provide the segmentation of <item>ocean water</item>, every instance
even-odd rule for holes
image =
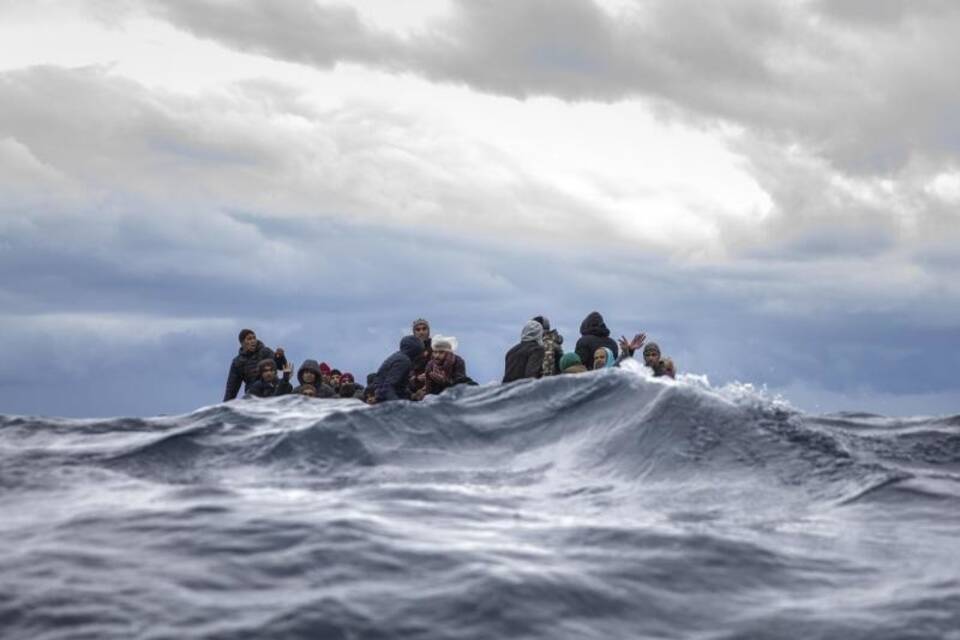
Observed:
[[[357,401],[321,401],[295,397],[235,402],[172,418],[92,420],[0,416],[0,638],[329,638],[333,639],[650,638],[960,638],[960,417],[893,419],[867,414],[806,415],[747,387],[712,388],[701,379],[653,380],[631,368],[515,384],[462,387],[428,401],[368,407]]]

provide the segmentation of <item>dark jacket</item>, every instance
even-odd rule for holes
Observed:
[[[503,379],[504,383],[526,378],[539,378],[542,374],[542,365],[544,357],[544,347],[535,341],[522,341],[507,352],[505,359],[505,371]]]
[[[430,351],[432,346],[432,337],[423,341],[424,345],[424,349],[417,358],[414,358],[409,376],[410,380],[410,391],[412,395],[426,384],[418,379],[421,374],[425,374],[428,365],[431,359]]]
[[[238,354],[231,363],[223,399],[224,402],[235,399],[239,392],[241,385],[245,385],[247,394],[251,385],[259,379],[258,362],[264,359],[274,359],[279,372],[287,362],[284,356],[277,357],[272,350],[258,341],[256,350],[252,353],[246,353],[241,346]]]
[[[410,399],[409,378],[413,360],[424,351],[424,343],[413,335],[407,335],[401,341],[399,350],[384,360],[377,372],[375,380],[375,394],[378,402],[402,399]]]
[[[282,379],[275,380],[271,383],[267,383],[261,379],[256,381],[247,387],[247,397],[253,396],[258,397],[272,397],[290,394],[293,390],[290,382]]]
[[[593,311],[585,318],[580,327],[581,336],[576,345],[575,352],[580,358],[583,365],[592,371],[594,354],[598,348],[605,347],[610,349],[616,358],[619,354],[617,342],[610,338],[610,331],[606,326],[600,313]]]
[[[312,359],[307,359],[300,366],[297,373],[297,379],[300,385],[292,391],[295,393],[299,393],[301,387],[305,384],[303,378],[304,372],[309,371],[315,374],[315,382],[313,384],[317,391],[316,397],[321,398],[331,398],[337,395],[334,389],[329,385],[322,382],[322,372],[317,361]]]
[[[545,331],[543,336],[545,355],[542,366],[542,371],[544,376],[556,375],[561,373],[560,366],[560,361],[564,353],[562,348],[563,338],[554,328],[553,330]]]
[[[425,386],[427,394],[438,394],[451,387],[461,383],[475,384],[466,374],[465,361],[460,356],[451,353],[452,358],[447,367],[433,360],[427,365]]]

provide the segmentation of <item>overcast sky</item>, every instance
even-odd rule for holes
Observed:
[[[178,413],[219,401],[240,328],[252,327],[269,346],[284,346],[295,363],[312,356],[362,377],[390,353],[415,317],[427,317],[437,332],[457,336],[471,376],[483,382],[501,377],[503,356],[533,314],[550,316],[573,348],[583,316],[599,309],[616,335],[644,331],[688,373],[707,375],[713,384],[750,383],[811,412],[853,410],[898,415],[960,413],[960,88],[953,62],[960,58],[960,4],[951,0],[723,0],[359,0],[355,2],[184,0],[0,0],[0,324],[5,343],[0,368],[0,413],[82,416]]]

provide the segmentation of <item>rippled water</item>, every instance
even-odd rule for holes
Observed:
[[[713,389],[701,381],[660,382],[632,368],[502,386],[459,388],[423,403],[369,407],[355,401],[321,401],[292,397],[216,405],[185,416],[144,419],[73,420],[0,417],[0,638],[838,638],[960,638],[960,417],[895,419],[864,414],[802,415],[745,388]]]

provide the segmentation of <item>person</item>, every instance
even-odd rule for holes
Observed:
[[[431,329],[428,321],[422,318],[418,318],[412,322],[412,334],[423,342],[424,346],[424,350],[414,361],[410,376],[410,389],[411,397],[422,396],[419,392],[424,389],[426,382],[426,369],[432,357],[432,346]]]
[[[336,396],[333,388],[322,382],[322,370],[316,360],[311,359],[307,359],[301,365],[297,373],[297,379],[300,386],[294,389],[292,393],[300,393],[301,386],[313,386],[314,396],[324,398],[330,398]]]
[[[590,369],[594,369],[594,355],[597,349],[602,347],[610,349],[616,358],[619,354],[618,344],[610,336],[610,332],[606,325],[602,316],[598,311],[592,311],[582,322],[580,328],[581,336],[575,346],[575,351],[580,358],[583,365]]]
[[[350,372],[345,372],[340,376],[339,397],[342,398],[349,398],[364,399],[364,388],[356,384],[354,376]]]
[[[311,384],[303,384],[294,389],[294,394],[302,395],[308,397],[317,397],[317,391],[315,386]]]
[[[620,362],[609,347],[598,347],[594,353],[592,370],[596,370],[608,368],[612,368]]]
[[[334,368],[330,372],[329,383],[335,392],[339,392],[340,381],[342,373],[340,370]]]
[[[282,380],[277,380],[277,368],[273,358],[265,358],[258,363],[259,379],[248,388],[246,397],[274,397],[288,394],[292,392],[292,387],[289,381],[292,370],[291,363],[285,363]]]
[[[223,400],[225,402],[235,399],[239,393],[241,385],[245,387],[245,392],[249,392],[249,387],[259,379],[258,363],[263,359],[273,359],[276,367],[281,369],[287,364],[283,348],[279,347],[275,351],[264,345],[257,337],[254,331],[250,329],[244,329],[239,332],[238,338],[240,343],[239,354],[232,360],[229,370]]]
[[[676,368],[672,359],[668,358],[662,358],[660,349],[657,343],[651,342],[644,347],[643,354],[644,364],[653,371],[653,377],[668,377],[675,380],[676,374]]]
[[[544,330],[543,339],[545,353],[542,366],[542,374],[544,377],[554,375],[561,373],[560,362],[563,355],[563,338],[556,329],[551,329],[549,319],[541,315],[532,318],[542,325]]]
[[[425,370],[425,383],[423,388],[418,392],[420,400],[426,395],[442,393],[446,389],[461,383],[474,383],[466,375],[465,361],[458,355],[454,354],[457,344],[456,338],[437,335],[432,338],[432,357]]]
[[[527,378],[540,378],[542,374],[542,367],[545,350],[543,344],[543,326],[535,320],[531,320],[525,324],[521,334],[521,341],[509,350],[505,357],[505,372],[502,382],[506,383]]]
[[[570,352],[563,355],[561,359],[559,367],[562,374],[573,374],[586,372],[588,370],[582,363],[579,356],[575,352]]]
[[[363,401],[368,404],[376,404],[376,373],[369,373],[366,378],[366,387],[364,388]]]
[[[325,362],[321,362],[319,366],[321,374],[321,381],[325,384],[332,387],[331,382],[331,367]]]
[[[410,398],[409,374],[412,368],[414,359],[422,353],[424,346],[422,341],[414,335],[407,335],[402,338],[399,350],[384,360],[377,372],[375,382],[376,391],[375,398],[377,403]]]

